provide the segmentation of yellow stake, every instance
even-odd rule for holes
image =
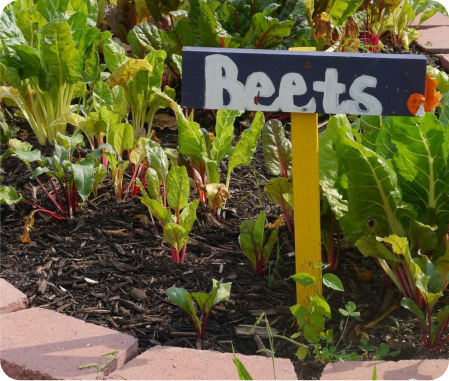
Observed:
[[[310,298],[315,292],[322,294],[322,278],[321,269],[315,267],[321,260],[320,213],[319,161],[318,146],[318,121],[317,114],[311,114],[291,113],[292,164],[295,232],[296,273],[305,272],[316,277],[315,286],[302,286],[297,283],[297,304],[308,306]],[[289,50],[306,51],[315,51],[315,48],[293,48]]]

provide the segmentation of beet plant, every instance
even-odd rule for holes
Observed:
[[[54,155],[49,158],[42,156],[41,151],[36,149],[34,151],[29,143],[13,139],[9,141],[9,147],[0,159],[0,164],[9,157],[16,157],[26,165],[31,174],[31,178],[37,182],[44,193],[57,209],[58,213],[53,213],[53,217],[60,219],[72,218],[76,213],[81,202],[85,202],[94,189],[102,179],[96,176],[104,149],[113,152],[112,146],[104,145],[93,151],[81,160],[76,160],[74,154],[76,149],[84,144],[82,135],[80,134],[70,137],[58,133],[57,137],[58,141],[54,145]],[[42,211],[48,212],[38,205],[32,204]]]
[[[194,326],[197,337],[200,341],[202,339],[205,333],[210,313],[214,305],[230,299],[231,287],[232,283],[225,283],[212,279],[213,289],[208,293],[204,293],[194,292],[190,293],[184,289],[180,288],[172,287],[167,290],[168,297],[170,301],[182,309],[187,315]],[[196,308],[195,310],[194,300],[198,308],[198,312]]]
[[[268,239],[266,239],[265,230],[266,215],[264,211],[259,214],[259,215],[256,221],[252,220],[245,220],[240,226],[239,244],[245,256],[249,258],[252,264],[255,273],[260,276],[266,275],[268,268],[268,263],[274,246],[278,238],[278,227],[275,227],[271,232]]]
[[[215,136],[211,137],[209,133],[198,124],[185,117],[182,110],[178,107],[179,153],[183,155],[181,164],[187,167],[189,176],[194,182],[198,192],[199,200],[210,205],[213,210],[219,209],[225,205],[226,199],[230,197],[229,190],[232,172],[237,167],[250,165],[259,140],[264,123],[264,117],[262,112],[257,113],[250,127],[244,131],[234,147],[232,143],[234,136],[234,123],[236,118],[241,115],[242,111],[219,110],[216,117]],[[228,155],[228,161],[226,177],[226,184],[221,184],[220,164]]]
[[[95,2],[87,1],[68,1],[55,3],[51,0],[41,0],[35,4],[32,2],[16,1],[6,8],[0,16],[0,40],[2,47],[0,55],[0,99],[6,99],[19,109],[32,128],[42,146],[56,138],[58,132],[65,133],[65,124],[60,125],[52,123],[69,112],[72,100],[76,97],[83,97],[86,90],[86,84],[94,82],[98,78],[99,68],[99,58],[97,47],[109,34],[100,32],[95,26],[98,9]]]
[[[146,148],[147,156],[150,166],[147,170],[146,177],[146,189],[140,180],[136,179],[142,193],[141,202],[147,206],[154,224],[154,217],[156,217],[163,227],[164,240],[171,245],[172,259],[174,263],[183,263],[185,258],[189,234],[196,219],[196,211],[198,207],[199,201],[195,200],[189,203],[190,187],[186,168],[175,165],[168,170],[169,164],[167,156],[161,147],[153,141],[148,141]]]

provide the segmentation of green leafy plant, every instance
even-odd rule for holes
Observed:
[[[163,50],[149,52],[144,59],[134,59],[127,56],[123,47],[110,38],[103,45],[106,65],[112,73],[105,83],[112,89],[117,86],[121,87],[130,106],[132,115],[132,125],[134,129],[135,137],[144,136],[151,137],[151,131],[154,115],[159,109],[170,107],[176,112],[176,104],[173,100],[175,96],[175,91],[167,86],[161,91],[163,71],[164,71],[164,61],[166,54]],[[145,124],[149,127],[145,130]]]
[[[395,331],[397,339],[401,338],[400,337],[404,332],[411,331],[411,328],[415,325],[412,323],[402,322],[397,319],[393,316],[390,316],[390,319],[393,321],[394,325],[388,326],[390,328]]]
[[[234,346],[232,346],[233,352],[233,359],[234,365],[235,365],[238,372],[239,378],[241,380],[253,380],[253,379],[242,362],[237,358],[235,353]]]
[[[397,45],[403,44],[406,49],[408,49],[410,44],[415,38],[417,34],[416,29],[424,22],[429,19],[438,12],[441,12],[447,16],[447,10],[438,1],[428,0],[407,0],[402,2],[393,10],[391,18],[387,28],[391,35],[393,43]],[[418,25],[414,27],[411,26],[412,22],[419,17]]]
[[[269,260],[275,243],[276,243],[278,236],[278,226],[272,230],[268,239],[266,239],[265,228],[266,215],[264,211],[259,214],[259,215],[256,221],[252,220],[245,220],[240,226],[239,244],[245,256],[249,258],[253,266],[254,272],[260,276],[267,274]]]
[[[216,135],[212,141],[209,134],[196,123],[186,118],[179,106],[178,109],[179,153],[183,155],[180,165],[185,165],[188,170],[189,177],[193,180],[197,189],[200,201],[205,202],[209,199],[208,203],[214,209],[219,209],[225,204],[226,200],[230,196],[228,192],[232,173],[235,168],[250,165],[254,153],[257,147],[264,121],[264,116],[262,112],[257,113],[250,127],[244,131],[236,144],[232,147],[232,142],[234,138],[234,124],[235,118],[241,115],[243,111],[236,111],[218,110],[216,120]],[[228,165],[226,179],[226,185],[221,184],[221,178],[219,170],[220,162],[228,155]]]
[[[356,352],[348,352],[345,350],[338,351],[337,348],[342,337],[344,336],[347,324],[345,326],[338,342],[334,346],[334,334],[332,329],[325,329],[325,318],[331,319],[331,309],[327,301],[321,294],[315,293],[310,299],[308,306],[298,305],[292,306],[290,309],[293,315],[297,320],[300,332],[298,336],[302,335],[306,341],[313,345],[313,352],[319,361],[326,363],[336,361],[354,361],[358,360],[358,356]],[[323,276],[323,284],[335,290],[345,291],[339,278],[333,274],[328,273]],[[314,276],[306,273],[298,273],[291,277],[294,281],[303,286],[310,286],[314,285],[316,281]],[[344,310],[340,308],[340,313],[344,312],[348,320],[350,316],[355,316],[359,313],[355,311],[355,306],[353,302],[348,302]]]
[[[445,253],[447,246],[447,225],[449,221],[448,204],[448,187],[445,178],[448,166],[446,145],[447,133],[445,128],[432,113],[428,113],[422,118],[392,117],[388,118],[372,117],[363,117],[355,121],[351,127],[345,116],[335,116],[331,118],[325,132],[320,136],[320,181],[324,197],[337,220],[338,224],[347,240],[354,243],[365,235],[386,236],[391,234],[409,238],[411,255],[415,256],[420,250],[436,260]]]
[[[187,315],[194,326],[197,337],[200,341],[204,336],[209,316],[213,306],[224,301],[228,301],[230,297],[231,287],[232,283],[225,283],[212,279],[212,290],[208,293],[194,292],[190,293],[184,289],[180,288],[172,287],[167,290],[168,297],[170,301],[182,309]],[[194,299],[199,311],[199,317],[194,305]]]
[[[438,352],[449,341],[449,337],[443,338],[449,322],[449,307],[447,306],[439,311],[434,320],[432,313],[449,282],[449,268],[447,264],[449,260],[449,251],[443,256],[432,260],[426,255],[419,254],[412,257],[411,248],[407,239],[393,235],[385,238],[364,237],[358,241],[357,246],[363,255],[376,257],[386,273],[404,295],[400,304],[418,316],[420,324],[423,343],[428,352]]]
[[[32,2],[18,1],[3,11],[0,17],[0,40],[2,47],[0,54],[0,99],[7,99],[20,109],[23,116],[29,123],[42,146],[56,138],[58,132],[65,133],[65,124],[60,125],[53,122],[70,111],[71,101],[85,92],[86,83],[93,83],[99,75],[99,58],[97,47],[108,36],[95,27],[97,10],[96,3],[82,0],[78,1],[73,0],[56,3],[50,0],[41,0],[35,4]]]
[[[159,221],[163,227],[164,231],[164,240],[171,245],[172,258],[175,263],[183,263],[189,238],[189,234],[196,219],[196,211],[198,207],[199,201],[195,200],[189,203],[188,201],[190,192],[187,171],[185,167],[173,166],[168,170],[169,163],[166,154],[158,144],[148,140],[146,147],[147,156],[150,166],[147,170],[146,175],[146,190],[141,181],[137,180],[139,186],[142,194],[141,201],[148,207],[152,220],[154,215]]]
[[[382,360],[386,357],[391,356],[391,357],[395,357],[399,355],[401,351],[399,350],[398,350],[391,352],[389,347],[386,343],[381,343],[376,351],[376,354],[371,358],[376,361],[381,360]]]
[[[291,222],[290,215],[293,211],[293,183],[290,178],[281,177],[277,178],[270,179],[264,188],[264,192],[269,196],[270,201],[276,205],[280,206],[283,212],[287,226],[291,235],[294,235],[293,227]]]
[[[288,48],[294,46],[307,46],[316,44],[316,40],[311,39],[311,29],[305,16],[306,6],[303,1],[258,2],[247,0],[236,2],[232,0],[227,0],[216,3],[204,0],[193,0],[189,2],[157,0],[150,3],[150,11],[157,24],[140,23],[128,34],[128,38],[135,52],[139,52],[138,44],[148,50],[163,50],[167,52],[166,65],[173,75],[179,79],[182,75],[181,61],[182,47],[187,46],[194,46],[236,48],[271,49]]]
[[[61,214],[54,214],[54,218],[65,219],[67,216],[71,218],[77,211],[80,202],[85,202],[93,190],[96,179],[95,176],[104,148],[113,152],[112,146],[104,145],[93,151],[81,160],[75,161],[74,153],[76,149],[84,144],[83,139],[81,134],[70,137],[58,133],[57,138],[59,143],[55,142],[54,155],[50,158],[43,157],[40,150],[32,150],[32,146],[28,143],[13,139],[9,141],[10,148],[5,152],[0,160],[0,163],[8,157],[12,156],[18,158],[25,164],[32,174],[31,179],[36,180],[39,185],[49,199],[56,207]],[[46,179],[54,196],[51,193],[40,179],[43,177]]]

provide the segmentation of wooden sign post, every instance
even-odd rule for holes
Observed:
[[[412,55],[360,54],[316,52],[309,48],[298,48],[287,51],[205,48],[183,47],[182,105],[191,108],[291,112],[292,165],[294,204],[296,271],[308,273],[316,277],[315,287],[297,288],[297,304],[308,305],[311,296],[316,292],[322,293],[321,269],[315,266],[321,262],[319,163],[317,113],[337,114],[413,116],[406,105],[411,94],[425,94],[426,68],[426,57]]]

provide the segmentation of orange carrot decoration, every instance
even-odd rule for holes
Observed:
[[[408,100],[407,104],[409,111],[414,115],[418,115],[419,109],[423,104],[423,110],[426,112],[434,110],[436,108],[441,97],[441,93],[439,92],[435,93],[438,82],[438,79],[432,79],[426,72],[426,81],[425,96],[416,93],[411,95]]]

